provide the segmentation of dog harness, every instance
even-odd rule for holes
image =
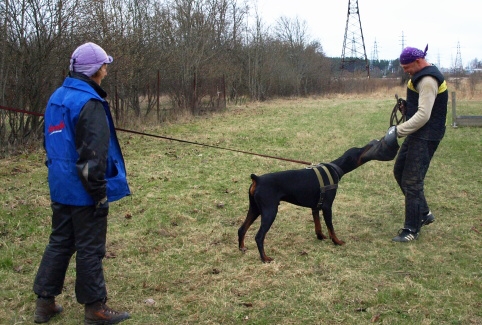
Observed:
[[[321,209],[323,205],[323,202],[326,191],[336,189],[338,186],[338,181],[341,177],[343,175],[343,171],[339,167],[335,165],[330,163],[326,164],[320,163],[320,164],[307,167],[307,169],[312,169],[315,173],[318,179],[320,186],[320,197],[317,206],[318,209]],[[325,165],[329,165],[335,169],[338,177],[336,183],[333,179],[333,177],[330,171]],[[319,168],[321,168],[324,172],[327,177],[328,181],[327,185],[324,184],[323,178],[320,172]]]

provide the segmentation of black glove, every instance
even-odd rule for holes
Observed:
[[[107,199],[108,198],[105,198],[98,202],[97,201],[96,208],[94,213],[94,217],[107,217],[109,210],[109,203]]]
[[[385,137],[384,135],[384,139],[388,146],[393,147],[398,147],[397,135],[397,131],[396,126],[391,126],[387,131]]]

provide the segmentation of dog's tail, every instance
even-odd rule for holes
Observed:
[[[252,197],[254,194],[256,188],[256,184],[258,179],[258,176],[254,174],[251,174],[252,184],[250,186],[249,191],[249,195]]]

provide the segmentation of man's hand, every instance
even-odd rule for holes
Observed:
[[[105,197],[105,198],[96,203],[96,208],[94,214],[95,217],[107,217],[109,210],[109,203],[107,199],[107,197]]]
[[[396,126],[391,126],[387,131],[385,136],[384,138],[387,144],[388,145],[392,147],[398,146],[397,137],[397,131]]]

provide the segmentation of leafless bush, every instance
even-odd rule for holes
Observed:
[[[39,113],[43,112],[50,95],[62,82],[67,74],[70,55],[77,46],[88,41],[96,42],[115,58],[109,69],[109,76],[103,82],[117,123],[128,123],[134,118],[138,120],[156,113],[157,121],[162,122],[166,117],[159,106],[159,98],[168,95],[170,100],[169,117],[178,114],[198,114],[225,107],[226,101],[265,100],[275,97],[321,95],[337,92],[357,93],[373,91],[378,84],[358,76],[344,77],[332,65],[333,60],[326,57],[321,44],[308,36],[306,22],[281,17],[274,27],[266,26],[259,15],[250,13],[248,3],[237,0],[36,0],[23,1],[5,0],[0,2],[0,105]],[[41,116],[10,113],[0,110],[0,145],[2,149],[25,145],[32,140],[42,139],[43,121]]]

